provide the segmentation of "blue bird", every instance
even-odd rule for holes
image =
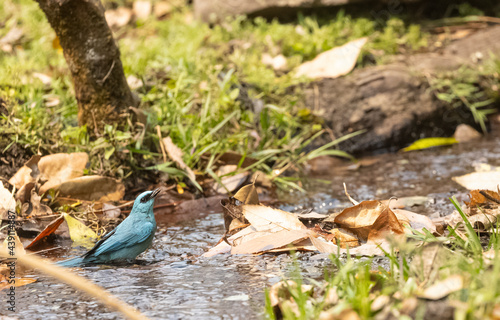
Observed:
[[[129,262],[133,260],[140,254],[150,247],[157,227],[153,211],[155,197],[159,194],[160,188],[153,191],[148,191],[144,192],[137,197],[129,216],[125,220],[109,233],[105,234],[103,238],[97,242],[93,248],[81,256],[58,262],[57,264],[61,266],[71,267],[94,264],[104,264],[114,262]]]

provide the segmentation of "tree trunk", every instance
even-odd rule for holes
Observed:
[[[36,0],[47,17],[49,22],[58,36],[67,63],[72,74],[76,97],[79,108],[78,116],[79,124],[88,126],[90,134],[99,134],[105,124],[116,123],[120,126],[125,123],[129,107],[134,105],[134,99],[126,80],[120,58],[120,53],[104,16],[104,8],[99,0]]]

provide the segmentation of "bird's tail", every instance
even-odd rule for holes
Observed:
[[[84,258],[82,257],[76,257],[57,262],[56,264],[60,266],[69,267],[76,267],[82,265],[84,262]]]

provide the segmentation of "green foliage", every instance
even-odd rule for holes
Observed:
[[[86,127],[77,127],[77,104],[74,97],[70,75],[61,51],[53,46],[55,35],[35,1],[28,0],[7,0],[0,3],[0,20],[5,22],[6,28],[0,30],[0,36],[16,25],[23,30],[23,37],[12,53],[0,52],[0,97],[7,100],[11,112],[0,119],[6,138],[1,139],[1,150],[7,150],[15,142],[33,151],[43,153],[85,151],[91,154],[92,163],[90,170],[122,178],[139,168],[153,167],[163,162],[159,146],[158,126],[163,137],[170,136],[175,144],[183,150],[186,164],[200,173],[211,173],[216,154],[230,150],[260,160],[249,169],[259,169],[273,175],[277,183],[288,187],[301,188],[292,180],[278,176],[285,170],[320,155],[350,156],[338,150],[332,150],[338,141],[307,154],[302,150],[324,131],[323,124],[313,116],[303,102],[300,84],[308,80],[295,78],[293,72],[276,71],[262,62],[263,53],[275,56],[282,53],[286,58],[288,71],[324,51],[367,35],[370,39],[359,59],[360,64],[367,63],[363,56],[370,55],[380,62],[386,55],[398,53],[403,46],[405,51],[417,50],[426,45],[428,35],[422,32],[418,25],[409,25],[395,15],[386,21],[375,21],[365,18],[354,18],[340,10],[336,16],[325,18],[299,16],[294,23],[281,23],[276,20],[233,18],[212,27],[192,19],[190,7],[181,8],[162,21],[152,18],[121,28],[116,34],[126,75],[136,77],[143,85],[136,90],[142,102],[141,107],[145,120],[143,124],[131,124],[120,130],[110,126],[93,141]],[[482,109],[471,99],[479,120],[483,117]],[[51,81],[44,84],[35,73],[51,76]],[[209,156],[208,164],[199,160]],[[116,4],[131,4],[125,1]]]
[[[500,71],[500,63],[495,58],[478,70],[465,66],[456,71],[443,73],[429,80],[432,87],[436,92],[437,98],[455,107],[464,105],[469,109],[477,123],[481,126],[482,130],[486,133],[486,121],[488,115],[496,112],[496,109],[491,108],[494,103],[498,100],[498,93],[491,92],[478,86],[478,83],[489,83],[484,87],[489,88],[498,87],[498,77],[494,75]]]
[[[388,264],[373,259],[357,258],[335,254],[330,256],[334,270],[325,272],[324,281],[306,280],[314,285],[316,294],[308,295],[306,301],[295,299],[299,310],[306,310],[298,316],[292,313],[284,313],[284,319],[317,319],[321,311],[328,310],[334,314],[338,314],[343,310],[352,309],[363,319],[375,319],[380,312],[372,308],[373,301],[380,296],[387,296],[388,300],[384,307],[390,307],[391,313],[397,317],[405,299],[417,296],[423,289],[432,285],[453,275],[460,275],[464,282],[463,288],[450,294],[447,299],[454,302],[456,319],[485,319],[490,317],[494,307],[500,303],[500,229],[497,225],[489,235],[489,242],[486,247],[471,224],[454,196],[451,201],[463,219],[463,228],[459,235],[456,229],[449,228],[449,232],[443,236],[437,237],[426,230],[419,232],[414,230],[408,241],[392,241],[392,250],[385,252],[385,258]],[[299,283],[304,281],[299,271],[298,264],[294,260],[295,270],[289,277]],[[327,299],[330,290],[334,290],[339,299],[335,305],[327,305]],[[425,312],[426,300],[422,298],[415,312]],[[272,308],[266,307],[266,316],[270,319],[275,319]],[[484,250],[493,250],[494,258],[488,258],[484,256]],[[428,251],[424,249],[433,245],[437,245]],[[407,319],[405,315],[400,315],[400,319]]]

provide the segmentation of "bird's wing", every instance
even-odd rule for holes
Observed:
[[[92,255],[97,256],[109,253],[144,242],[154,232],[154,227],[153,223],[149,222],[144,222],[140,228],[134,228],[130,230],[126,231],[120,230],[120,232],[116,234],[116,228],[108,234],[102,239],[88,252],[84,255],[87,256]]]

